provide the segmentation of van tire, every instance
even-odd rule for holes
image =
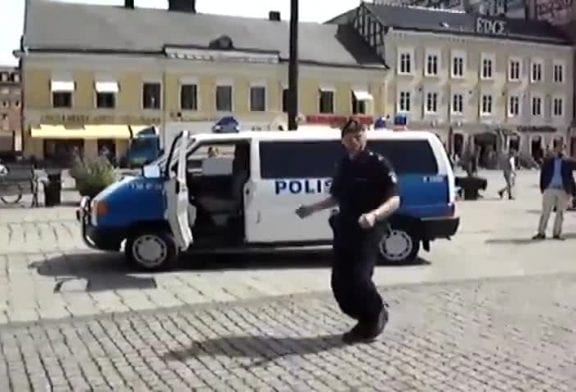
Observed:
[[[392,265],[403,265],[413,263],[417,258],[420,248],[420,238],[415,231],[410,229],[403,225],[401,226],[392,226],[382,237],[378,243],[378,252],[381,264]]]
[[[132,268],[140,271],[149,272],[167,271],[173,269],[177,264],[179,256],[179,250],[173,236],[169,233],[165,231],[156,231],[146,230],[133,233],[127,239],[125,246],[125,255],[126,259]]]

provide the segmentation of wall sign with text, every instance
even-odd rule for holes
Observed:
[[[482,34],[495,35],[503,35],[507,34],[506,22],[505,21],[489,19],[478,17],[476,20],[476,24],[475,29],[476,33]]]

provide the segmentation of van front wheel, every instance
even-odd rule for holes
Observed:
[[[420,250],[420,238],[411,231],[407,229],[398,227],[392,227],[380,240],[378,245],[379,255],[382,263],[389,264],[406,264],[414,262]]]
[[[178,248],[174,239],[170,233],[164,232],[142,231],[131,235],[127,240],[125,246],[125,255],[127,260],[134,269],[151,272],[160,271],[165,271],[171,269],[176,265],[179,254]]]

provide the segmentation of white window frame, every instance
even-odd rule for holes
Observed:
[[[517,118],[521,116],[522,110],[522,98],[520,94],[514,93],[507,96],[507,117],[510,118]],[[517,101],[517,113],[513,113],[511,109],[512,109],[513,105],[512,106],[512,101],[515,97]]]
[[[217,113],[232,113],[235,111],[234,86],[234,81],[232,80],[218,80],[215,85],[214,90],[214,108]],[[229,111],[222,111],[218,109],[217,104],[217,91],[218,87],[231,87],[231,102],[230,106],[231,110]]]
[[[415,52],[413,48],[399,47],[397,50],[397,75],[414,75],[415,69]],[[402,61],[403,55],[408,55],[410,71],[408,72],[402,72]]]
[[[533,83],[539,83],[543,82],[545,77],[544,66],[544,60],[540,58],[532,58],[530,62],[530,82]],[[540,79],[538,79],[538,80],[534,78],[534,73],[535,65],[539,65],[540,69]]]
[[[412,112],[414,101],[413,103],[414,94],[412,90],[408,89],[399,89],[397,95],[397,107],[396,109],[397,113],[410,113]],[[402,107],[402,97],[403,93],[407,94],[408,101],[409,105],[409,110],[403,110]]]
[[[424,103],[424,113],[426,114],[435,115],[439,113],[440,96],[439,92],[436,90],[427,90],[426,92],[425,90]],[[435,110],[430,110],[428,106],[428,100],[429,96],[434,97],[435,97]]]
[[[554,118],[564,118],[565,116],[565,112],[566,100],[565,96],[561,95],[555,95],[552,97],[551,104],[551,116]],[[555,101],[557,100],[561,100],[561,114],[555,114]]]
[[[425,56],[424,71],[424,75],[430,77],[436,77],[440,75],[442,66],[441,61],[442,57],[441,56],[441,50],[437,49],[426,49]],[[437,58],[436,59],[436,72],[434,73],[429,72],[429,59],[433,57]]]
[[[483,118],[484,117],[492,116],[494,111],[494,94],[490,93],[481,93],[480,98],[480,103],[479,101],[480,107],[480,114]],[[490,110],[489,112],[484,110],[484,99],[485,97],[489,97],[490,106]]]
[[[480,79],[483,80],[493,80],[495,77],[495,70],[496,66],[495,55],[490,53],[482,53],[480,59]],[[489,70],[489,76],[485,75],[485,69],[484,64],[486,61],[490,65]]]
[[[450,77],[453,79],[461,79],[465,78],[466,74],[467,66],[467,55],[465,51],[459,50],[453,50],[452,52],[451,50],[450,63]],[[457,58],[461,58],[462,60],[462,73],[461,75],[455,74],[454,60]]]
[[[508,81],[511,82],[516,82],[521,81],[522,77],[522,59],[517,57],[511,57],[508,62],[507,77]],[[518,72],[517,77],[513,77],[512,72],[513,69],[512,66],[515,63],[519,64],[518,65]]]
[[[530,113],[532,117],[543,117],[544,113],[544,96],[541,94],[531,94],[530,101]],[[538,98],[540,103],[539,108],[540,113],[535,115],[534,110],[534,103],[536,98]]]
[[[465,96],[464,92],[460,91],[455,91],[451,93],[450,109],[450,113],[453,115],[464,115],[464,109],[465,105],[464,104]],[[454,102],[456,96],[460,96],[461,98],[461,110],[457,111],[456,112]]]
[[[554,60],[552,66],[552,82],[555,83],[564,83],[566,79],[566,61]],[[561,71],[560,76],[561,74],[561,78],[560,80],[556,80],[556,71],[555,73],[556,67],[561,67]]]
[[[251,82],[249,88],[248,93],[248,97],[249,111],[255,113],[262,113],[267,111],[268,109],[268,90],[267,85],[265,81],[258,81],[256,82]],[[252,88],[263,88],[264,90],[264,109],[261,111],[253,111],[252,108],[252,93],[251,95]]]

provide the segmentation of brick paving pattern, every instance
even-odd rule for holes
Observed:
[[[155,311],[134,312],[72,320],[0,327],[0,391],[52,390],[57,391],[189,390],[242,391],[254,390],[339,391],[375,390],[380,391],[572,391],[576,389],[576,326],[573,319],[575,313],[576,275],[563,274],[541,277],[504,279],[442,284],[394,287],[382,290],[391,308],[391,321],[383,336],[372,344],[342,346],[339,334],[351,325],[340,313],[328,294],[267,298],[223,304],[187,306]]]

